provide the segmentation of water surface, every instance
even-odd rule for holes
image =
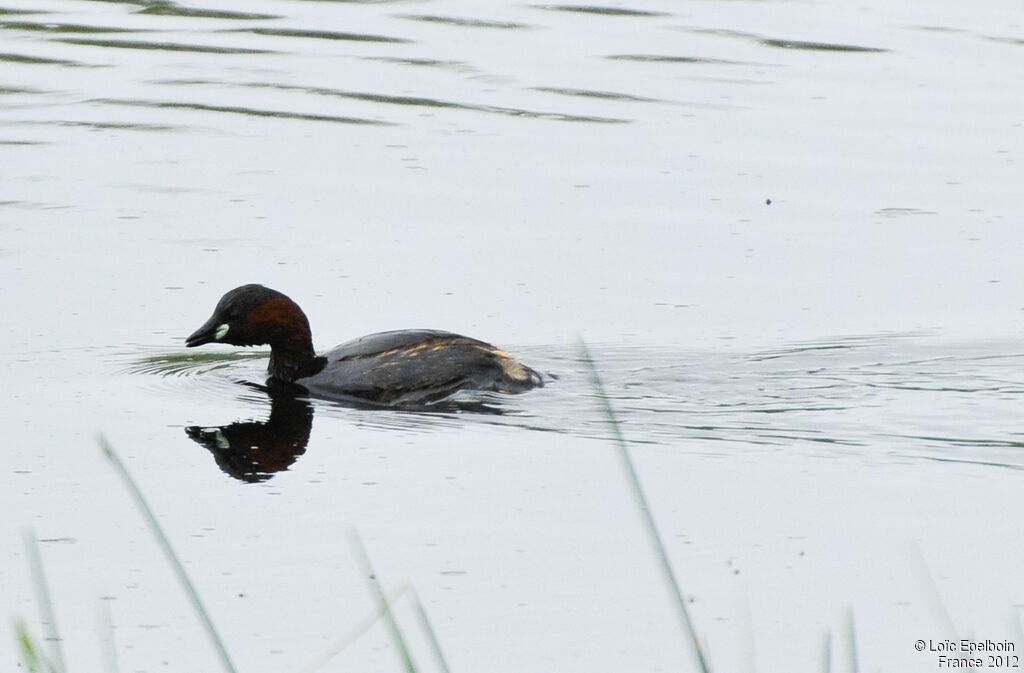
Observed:
[[[0,507],[11,514],[0,547],[5,612],[41,632],[20,539],[26,525],[39,537],[67,657],[74,670],[102,669],[97,605],[108,605],[121,670],[217,670],[217,661],[147,531],[94,444],[97,431],[109,436],[160,516],[242,671],[304,670],[374,609],[345,533],[358,527],[386,589],[413,582],[454,670],[619,671],[688,670],[689,663],[575,344],[588,340],[714,670],[821,670],[822,634],[832,632],[835,661],[844,660],[847,609],[852,611],[861,670],[935,671],[935,660],[912,649],[916,638],[1018,638],[1023,588],[1019,534],[1024,283],[1019,272],[1021,28],[1014,2],[970,7],[952,3],[713,2],[545,3],[385,2],[8,0],[0,8],[0,304],[4,309],[5,457],[0,463]],[[258,281],[292,295],[306,310],[321,349],[369,332],[424,326],[491,340],[553,377],[542,391],[470,399],[442,409],[401,413],[269,397],[261,388],[266,353],[182,347],[225,290]],[[400,670],[385,628],[379,623],[323,669]],[[435,669],[407,598],[396,607],[421,670]],[[0,660],[17,665],[13,639],[0,637]]]

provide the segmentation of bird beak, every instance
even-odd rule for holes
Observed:
[[[228,329],[227,324],[220,321],[215,314],[203,325],[186,339],[186,347],[194,347],[221,340],[227,333]]]

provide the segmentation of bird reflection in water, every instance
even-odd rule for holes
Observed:
[[[305,452],[311,432],[314,411],[311,403],[286,391],[271,390],[263,386],[253,386],[264,390],[270,396],[271,408],[269,419],[237,421],[227,425],[210,427],[192,426],[185,429],[189,437],[209,450],[213,455],[217,464],[225,473],[242,481],[253,483],[268,480],[274,473],[287,469]]]
[[[190,438],[210,451],[222,471],[238,480],[250,483],[258,483],[270,479],[275,473],[286,470],[305,452],[311,435],[314,412],[314,406],[309,400],[298,394],[295,385],[263,385],[245,383],[250,387],[268,394],[271,403],[269,419],[237,421],[223,426],[189,426],[184,429]],[[452,414],[466,412],[501,416],[507,412],[492,402],[450,400],[428,405],[387,409],[354,401],[350,404],[336,403],[350,408],[374,409],[382,413]]]

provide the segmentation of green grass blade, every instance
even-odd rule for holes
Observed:
[[[416,591],[413,588],[411,595],[413,606],[419,621],[427,637],[432,649],[435,659],[435,661],[442,673],[450,673],[450,670],[441,648],[435,632],[429,620]]]
[[[101,641],[101,649],[105,673],[118,673],[118,664],[117,655],[114,637],[114,632],[109,603],[105,600],[101,600],[98,606],[98,622]]]
[[[102,450],[121,478],[147,523],[157,542],[182,585],[212,643],[220,658],[224,669],[230,673],[237,673],[227,651],[185,570],[156,518],[135,482],[108,441],[102,435],[98,440]]]
[[[408,647],[391,610],[387,599],[380,585],[358,533],[353,529],[350,533],[350,542],[354,554],[362,572],[368,579],[370,587],[381,613],[384,617],[393,640],[402,660],[403,665],[407,673],[416,673],[417,670]]]
[[[735,612],[737,616],[735,620],[737,641],[735,657],[737,662],[736,670],[748,673],[756,673],[757,669],[756,639],[753,626],[753,617],[749,594],[749,587],[744,585],[741,593],[737,596]]]
[[[46,660],[45,656],[32,637],[24,621],[20,620],[14,623],[15,638],[25,667],[28,673],[56,673],[56,669]]]
[[[683,633],[684,640],[691,645],[693,655],[702,673],[710,673],[710,666],[698,640],[681,591],[640,483],[627,446],[594,362],[585,343],[581,339],[578,346],[581,360],[588,368],[592,385],[612,434],[622,468],[640,514],[651,545],[654,550],[662,576],[670,592]]]
[[[372,613],[368,615],[347,633],[336,641],[332,646],[305,667],[299,669],[299,673],[313,673],[323,667],[332,659],[365,634],[384,614],[381,606],[376,606]],[[403,583],[393,590],[386,598],[385,606],[392,606],[412,586],[407,583]]]
[[[831,631],[826,631],[822,640],[822,656],[821,661],[822,667],[821,669],[822,673],[831,673],[831,667],[832,635]]]
[[[915,543],[912,548],[913,552],[911,558],[917,567],[916,576],[919,582],[926,603],[937,620],[941,622],[947,638],[954,640],[958,640],[965,637],[969,638],[969,634],[960,632],[955,625],[919,546]],[[971,671],[976,670],[973,668],[965,668],[962,670]],[[961,655],[960,660],[966,664],[966,660]]]
[[[32,580],[37,596],[42,624],[44,629],[44,640],[51,644],[52,663],[39,653],[41,661],[45,662],[48,669],[61,673],[66,672],[66,666],[52,602],[49,591],[38,545],[34,532],[30,528],[23,533],[23,540]]]
[[[849,670],[853,673],[858,673],[859,669],[857,655],[857,651],[855,627],[855,623],[852,608],[847,608],[846,620],[849,663]]]
[[[449,673],[449,668],[433,629],[418,597],[413,587],[407,583],[403,583],[386,596],[386,600],[375,607],[372,613],[365,618],[348,633],[340,639],[328,650],[311,663],[300,669],[300,673],[313,673],[323,667],[332,659],[367,632],[377,621],[385,616],[388,609],[404,594],[408,592],[418,619],[432,647],[438,669],[444,673]]]
[[[937,621],[941,622],[944,636],[954,640],[959,638],[958,631],[953,622],[952,618],[937,586],[919,546],[915,543],[911,550],[911,561],[916,567],[915,576],[918,580],[926,605]]]

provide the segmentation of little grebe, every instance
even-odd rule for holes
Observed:
[[[209,320],[185,340],[187,348],[215,342],[243,346],[270,344],[271,354],[268,369],[271,383],[299,385],[314,396],[390,406],[425,404],[442,399],[464,389],[518,393],[544,384],[541,375],[490,344],[460,335],[436,330],[405,330],[376,333],[347,342],[319,357],[314,352],[308,319],[299,306],[284,294],[257,284],[250,284],[233,289],[221,298]]]

